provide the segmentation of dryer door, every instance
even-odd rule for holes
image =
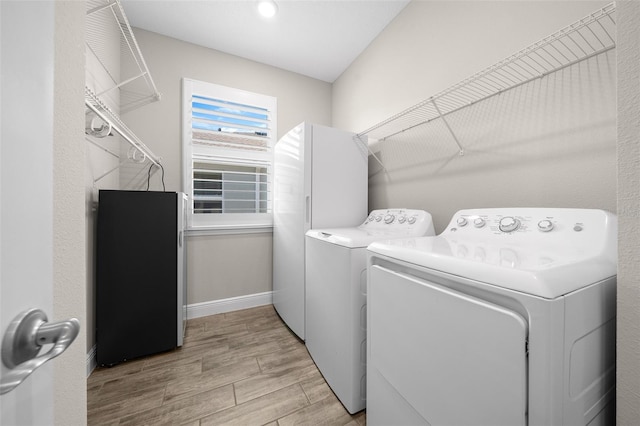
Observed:
[[[370,414],[380,413],[397,418],[408,418],[406,413],[399,412],[394,415],[393,410],[410,410],[422,417],[426,423],[434,425],[522,425],[526,424],[527,398],[527,364],[526,349],[527,323],[519,314],[499,306],[414,277],[376,265],[371,267],[368,291],[368,339],[369,343],[367,420],[378,423]],[[389,398],[376,399],[376,395],[391,395],[399,396],[396,406],[387,406]],[[393,389],[375,389],[376,386],[386,386]]]

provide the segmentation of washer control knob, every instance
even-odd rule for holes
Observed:
[[[484,218],[479,217],[475,219],[474,219],[473,223],[476,228],[481,228],[485,226],[486,222]]]
[[[538,222],[538,229],[543,232],[547,232],[551,231],[554,227],[553,222],[550,221],[545,219]]]
[[[384,219],[385,224],[390,224],[394,221],[395,217],[395,216],[391,214],[387,214]]]
[[[466,218],[464,217],[459,217],[456,222],[458,226],[462,227],[466,226],[468,222]]]
[[[414,224],[416,221],[416,217],[412,216],[408,218],[407,221],[410,224]]]
[[[520,221],[519,220],[515,218],[510,216],[507,216],[500,219],[499,224],[499,229],[503,232],[509,233],[514,231],[518,229],[520,225]]]
[[[375,221],[378,222],[380,222],[382,218],[383,217],[379,215],[375,217]]]
[[[406,221],[406,217],[404,216],[400,216],[398,217],[398,221],[401,225],[402,224]]]

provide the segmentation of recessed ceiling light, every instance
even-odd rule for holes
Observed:
[[[260,0],[258,3],[258,9],[260,14],[265,17],[270,18],[274,16],[278,12],[278,7],[274,0]]]

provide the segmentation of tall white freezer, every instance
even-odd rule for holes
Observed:
[[[367,217],[368,183],[368,152],[365,138],[361,140],[353,133],[315,124],[302,123],[291,130],[276,143],[274,151],[274,196],[273,207],[274,217],[273,240],[273,301],[276,311],[292,331],[303,340],[305,339],[305,234],[309,229],[320,228],[355,227]]]

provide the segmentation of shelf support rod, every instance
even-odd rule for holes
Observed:
[[[452,136],[455,142],[459,149],[459,154],[460,156],[464,155],[464,150],[461,145],[458,139],[447,121],[445,117],[440,110],[435,100],[433,97],[430,99],[437,112],[439,117],[440,117]]]
[[[387,170],[383,163],[382,162],[369,147],[368,143],[367,141],[366,145],[368,153],[377,161],[384,171],[386,174]],[[365,143],[364,142],[362,139],[360,134],[356,134],[356,136],[361,143]]]
[[[120,162],[118,165],[110,169],[94,179],[94,185],[99,181],[104,178],[108,175],[115,171],[119,169],[124,162]]]
[[[100,97],[104,94],[110,91],[123,86],[135,80],[148,74],[146,71],[139,74],[124,81],[123,81],[116,85],[97,94],[96,96]]]
[[[118,159],[120,158],[120,156],[114,152],[108,149],[92,139],[92,138],[87,135],[85,135],[85,139],[89,142],[101,149],[105,152],[109,154]]]
[[[110,8],[117,3],[115,2],[117,1],[113,0],[107,4],[100,6],[94,8],[86,12],[86,16],[91,15],[105,9]]]

